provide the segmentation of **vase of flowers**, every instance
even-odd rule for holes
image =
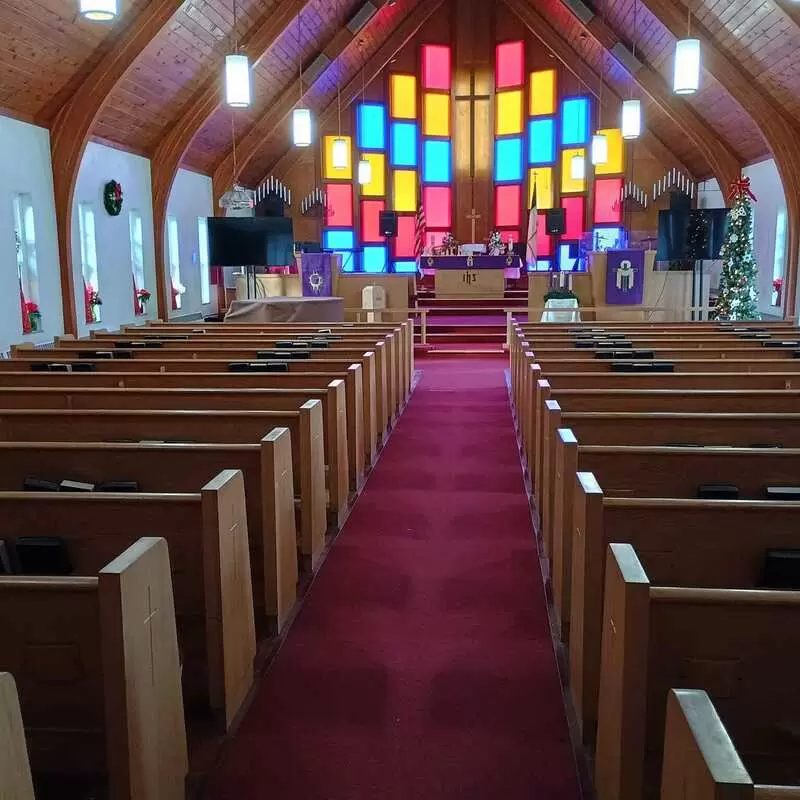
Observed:
[[[91,322],[95,323],[101,321],[101,314],[100,307],[103,305],[102,300],[97,290],[91,289],[88,294],[88,303],[91,315]]]
[[[30,332],[34,333],[42,331],[41,318],[41,313],[37,304],[28,300],[25,304],[25,310],[30,328]]]
[[[137,300],[140,314],[145,314],[147,309],[147,305],[151,297],[151,293],[145,288],[137,290],[136,295]]]
[[[487,248],[489,255],[499,256],[503,254],[503,244],[502,237],[499,231],[495,230],[494,229],[488,238],[487,243]]]
[[[782,303],[782,297],[783,277],[778,277],[773,280],[772,285],[775,296],[773,303],[774,306],[780,307]]]
[[[452,233],[448,233],[443,237],[441,246],[444,255],[454,255],[457,251],[457,245],[456,240]]]

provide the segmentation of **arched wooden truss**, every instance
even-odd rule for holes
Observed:
[[[76,334],[77,328],[72,252],[72,215],[74,191],[81,162],[92,129],[110,94],[133,66],[144,49],[161,31],[182,4],[182,0],[152,0],[139,6],[141,12],[131,16],[99,63],[84,79],[58,113],[51,129],[51,150],[54,184],[54,193],[60,266],[64,331],[68,334]]]
[[[746,73],[718,46],[702,26],[693,21],[692,32],[701,41],[704,68],[720,83],[751,117],[761,132],[772,153],[783,184],[787,208],[786,315],[793,316],[796,311],[798,260],[800,256],[800,126]],[[684,36],[686,28],[686,10],[671,0],[640,0],[675,37]],[[726,193],[728,184],[721,184],[720,188]]]

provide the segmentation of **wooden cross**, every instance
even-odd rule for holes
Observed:
[[[152,621],[158,613],[159,609],[153,609],[152,594],[152,590],[149,584],[147,588],[148,599],[147,597],[148,611],[148,615],[144,621],[144,625],[148,628],[149,638],[149,651],[151,671],[151,684],[155,687],[155,666],[154,662],[155,658],[154,649],[154,634]]]
[[[475,244],[476,242],[476,225],[477,221],[481,219],[481,215],[477,213],[476,209],[474,207],[471,212],[466,218],[471,221],[472,243]]]

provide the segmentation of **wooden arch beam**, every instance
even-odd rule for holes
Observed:
[[[75,306],[72,249],[72,216],[74,192],[81,162],[92,129],[110,94],[132,67],[142,52],[162,30],[182,4],[182,0],[151,0],[140,5],[141,11],[130,17],[113,44],[60,110],[50,131],[51,149],[62,296],[63,321],[65,334],[77,334],[77,315]]]
[[[624,100],[607,81],[601,81],[600,75],[589,66],[571,44],[565,39],[536,11],[523,0],[503,0],[507,6],[523,23],[553,54],[562,64],[590,89],[595,96],[599,98],[601,82],[608,97],[616,103],[620,103]],[[656,134],[645,128],[640,138],[642,143],[661,163],[670,168],[674,167],[695,178],[694,174]]]
[[[199,89],[155,149],[152,159],[152,188],[158,317],[168,319],[171,299],[167,293],[165,246],[165,229],[168,203],[175,177],[182,161],[194,138],[206,122],[223,104],[223,87],[218,76],[213,76]],[[242,42],[242,47],[247,54],[253,68],[261,61],[278,39],[307,4],[309,0],[283,0],[278,7],[273,9],[248,32]]]
[[[368,76],[367,81],[371,82],[376,78],[403,47],[411,40],[428,20],[443,4],[445,0],[423,0],[409,15],[408,14],[364,65],[364,70]],[[295,99],[299,94],[299,85],[295,84],[283,93],[293,99],[287,112],[280,106],[260,120],[237,149],[237,159],[240,169],[256,155],[265,140],[263,131],[273,132],[281,122],[291,111]],[[342,109],[349,107],[361,94],[362,82],[360,77],[355,77],[341,90]],[[214,175],[215,197],[232,175],[232,161],[230,153],[216,169]],[[334,118],[338,110],[337,102],[333,102],[323,111],[317,122],[317,129],[321,130]],[[297,148],[291,148],[276,162],[285,170],[288,160],[294,160],[301,151]],[[242,161],[247,141],[247,161]],[[261,135],[250,135],[257,129],[261,131]],[[278,118],[278,112],[283,115]]]
[[[691,32],[701,43],[704,69],[718,81],[751,117],[761,132],[773,155],[783,186],[787,207],[787,258],[785,315],[794,316],[796,303],[798,263],[800,256],[800,125],[786,114],[777,102],[717,44],[703,26],[693,19]],[[686,29],[686,9],[671,0],[641,0],[651,13],[677,38],[684,36]],[[723,192],[727,192],[727,186],[721,188]]]
[[[630,74],[639,86],[656,104],[694,143],[702,154],[721,186],[727,186],[741,174],[741,162],[730,146],[682,99],[674,95],[660,74],[640,59],[641,67]],[[580,19],[570,10],[574,17],[605,51],[613,57],[613,49],[618,43],[623,44],[618,35],[595,14],[588,22]],[[531,7],[525,0],[505,0],[519,4]]]

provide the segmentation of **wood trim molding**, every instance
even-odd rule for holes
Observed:
[[[597,98],[600,94],[601,78],[580,56],[574,48],[536,11],[523,0],[504,0],[505,4],[523,23],[555,56],[563,65],[568,70],[587,86]],[[697,179],[692,170],[686,166],[660,138],[650,130],[644,129],[640,141],[667,169],[674,167]],[[608,82],[603,82],[605,96],[615,103],[621,103],[623,99]]]
[[[776,6],[778,6],[789,19],[800,29],[800,8],[794,0],[774,0]]]
[[[701,41],[704,69],[718,81],[751,117],[761,132],[773,155],[783,186],[787,207],[787,242],[786,295],[785,315],[792,318],[795,314],[798,271],[800,256],[800,127],[764,90],[755,78],[741,68],[715,41],[702,25],[693,19],[692,27],[693,35]],[[641,0],[645,5],[675,37],[683,37],[686,27],[685,8],[671,0]],[[727,185],[721,189],[727,193]]]
[[[174,180],[182,161],[194,138],[206,122],[224,104],[223,89],[217,76],[213,76],[195,94],[180,117],[173,123],[154,151],[152,159],[152,188],[156,273],[156,284],[158,317],[168,320],[171,298],[167,292],[165,240],[165,228],[168,203]],[[251,61],[252,68],[256,66],[307,4],[309,0],[284,0],[245,35],[242,45]]]
[[[367,76],[368,84],[376,79],[395,56],[417,33],[426,22],[443,4],[445,0],[422,0],[418,6],[409,14],[385,40],[375,53],[368,59],[363,68]],[[303,153],[299,148],[289,148],[268,171],[283,175],[289,171]],[[360,96],[362,89],[362,81],[360,73],[341,90],[342,109],[348,108]],[[338,111],[337,102],[332,102],[320,115],[316,126],[319,131],[334,119]],[[214,185],[216,198],[219,185],[218,177],[225,162],[224,160],[215,171]],[[250,155],[250,159],[257,153],[256,149]],[[237,158],[241,157],[237,148]],[[296,93],[300,89],[295,87]]]
[[[111,47],[57,114],[50,133],[61,282],[64,330],[66,334],[77,334],[77,311],[75,306],[71,230],[74,191],[82,158],[92,129],[110,94],[132,67],[141,53],[162,30],[182,4],[182,0],[152,0],[140,6],[141,12],[132,16]]]
[[[685,100],[673,94],[663,78],[639,57],[643,67],[630,76],[638,85],[699,149],[721,186],[727,186],[738,177],[741,171],[741,162],[733,150],[691,107]],[[579,19],[569,7],[565,4],[575,18],[608,54],[621,39],[611,28],[596,15],[587,24]],[[531,5],[523,0],[503,0],[510,6],[525,6],[531,10]]]

